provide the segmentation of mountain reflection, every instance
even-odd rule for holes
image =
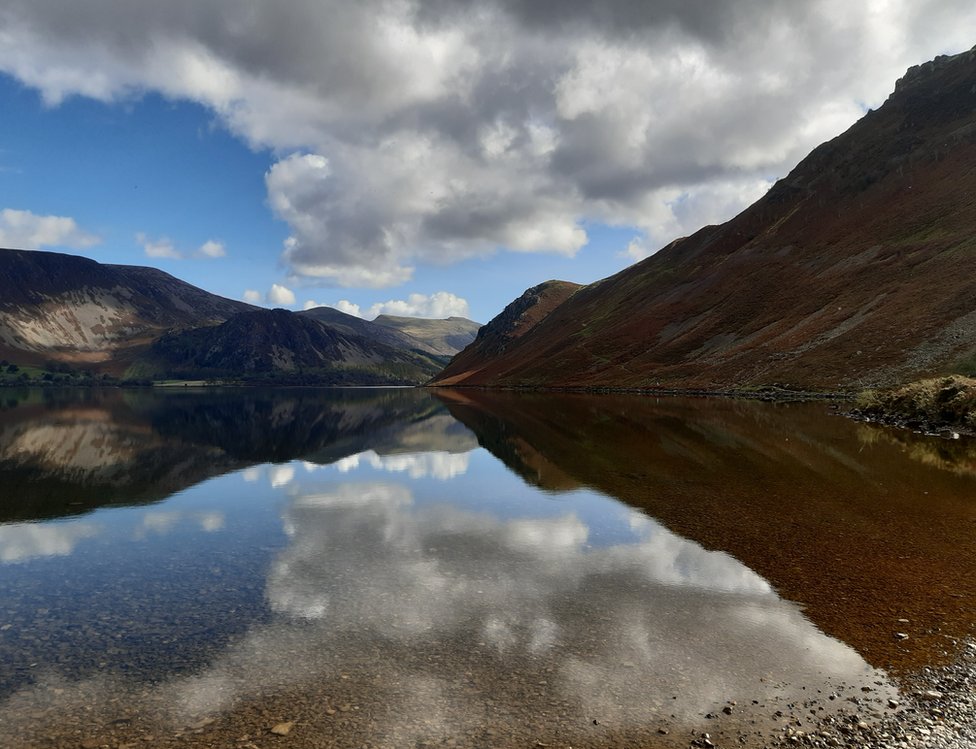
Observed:
[[[384,465],[388,469],[448,476],[464,469],[464,453],[478,446],[474,437],[425,392],[413,389],[297,390],[249,390],[180,392],[99,390],[73,391],[10,391],[0,410],[0,476],[6,493],[19,501],[0,505],[0,522],[55,517],[80,513],[102,506],[154,502],[216,475],[267,462],[278,463],[299,459],[313,465],[363,459]]]

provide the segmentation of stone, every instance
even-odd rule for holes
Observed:
[[[943,698],[943,693],[936,690],[926,690],[919,695],[922,700],[930,701],[933,700],[938,700]]]
[[[295,725],[294,721],[289,721],[283,722],[277,724],[270,729],[270,733],[280,736],[287,736],[291,731]]]

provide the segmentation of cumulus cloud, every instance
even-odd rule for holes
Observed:
[[[382,287],[405,283],[418,263],[445,263],[498,250],[573,254],[587,242],[586,222],[634,227],[639,239],[628,252],[639,258],[675,237],[734,214],[817,144],[835,135],[884,98],[908,65],[971,46],[976,8],[969,0],[890,0],[884,3],[760,0],[667,2],[508,0],[426,0],[248,4],[246,12],[233,0],[180,0],[152,6],[115,1],[73,3],[67,10],[59,0],[8,0],[0,17],[0,69],[39,91],[50,106],[76,94],[111,103],[152,91],[208,106],[228,129],[249,143],[284,154],[265,174],[269,206],[291,229],[282,256],[291,273],[326,285]]]
[[[277,284],[273,284],[268,292],[265,299],[270,303],[278,305],[287,306],[294,305],[297,300],[293,291],[282,285]]]
[[[441,319],[454,316],[467,317],[471,314],[467,300],[452,293],[444,291],[439,291],[429,295],[417,293],[410,294],[406,300],[392,300],[374,303],[364,312],[360,305],[344,299],[332,304],[325,304],[310,300],[304,302],[303,309],[307,310],[322,306],[331,307],[347,314],[371,320],[382,314],[397,316],[415,317]]]
[[[143,249],[146,256],[151,258],[180,260],[189,257],[200,259],[214,259],[226,256],[226,249],[223,243],[215,240],[209,240],[204,243],[194,252],[186,253],[178,249],[170,238],[166,237],[153,238],[140,231],[136,236],[136,241]]]
[[[242,299],[247,302],[253,304],[260,304],[262,300],[262,296],[259,290],[247,289],[242,293]]]
[[[99,237],[80,228],[73,218],[53,215],[39,215],[27,210],[7,209],[0,210],[0,246],[11,248],[33,249],[52,248],[60,248],[83,249],[101,243]]]
[[[312,300],[308,300],[303,305],[303,310],[308,310],[320,307],[329,307],[350,315],[358,317],[363,317],[360,306],[348,300],[340,300],[334,304],[322,303]]]
[[[468,302],[464,299],[446,291],[439,291],[428,296],[416,293],[410,294],[407,300],[391,300],[371,305],[367,318],[374,318],[381,314],[400,316],[431,318],[445,318],[453,316],[468,317],[470,313]]]
[[[146,256],[151,258],[160,259],[183,259],[182,253],[176,249],[172,241],[166,237],[161,237],[157,239],[153,239],[144,233],[141,232],[136,234],[136,241],[143,249]]]
[[[226,249],[224,243],[214,240],[207,240],[198,250],[198,252],[201,256],[209,258],[218,258],[226,256]]]

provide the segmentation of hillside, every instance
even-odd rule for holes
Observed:
[[[356,334],[344,332],[298,314],[281,309],[248,311],[234,316],[222,324],[166,334],[154,342],[148,354],[139,363],[157,377],[184,379],[207,378],[240,378],[270,382],[279,381],[327,384],[414,384],[426,381],[440,369],[441,362],[406,349],[398,349]]]
[[[163,332],[176,328],[215,324],[254,307],[209,293],[153,268],[101,264],[85,258],[57,253],[0,249],[0,353],[5,358],[22,363],[33,363],[48,360],[88,365],[107,363],[125,349],[145,345]]]
[[[976,50],[911,68],[882,107],[870,112],[843,134],[817,148],[761,199],[726,224],[706,227],[613,276],[578,290],[502,350],[485,348],[477,341],[453,361],[434,383],[491,386],[746,388],[767,385],[838,390],[900,382],[931,374],[972,369],[976,360],[976,153]]]

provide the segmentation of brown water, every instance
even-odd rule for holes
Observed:
[[[858,709],[869,719],[897,689],[900,674],[950,659],[975,620],[976,450],[970,445],[882,430],[832,415],[826,405],[778,405],[706,399],[493,394],[470,391],[344,390],[149,392],[48,391],[0,392],[0,745],[7,746],[683,746],[706,730],[717,743],[761,745],[791,721],[808,727],[822,714]],[[286,737],[269,729],[291,723]]]

